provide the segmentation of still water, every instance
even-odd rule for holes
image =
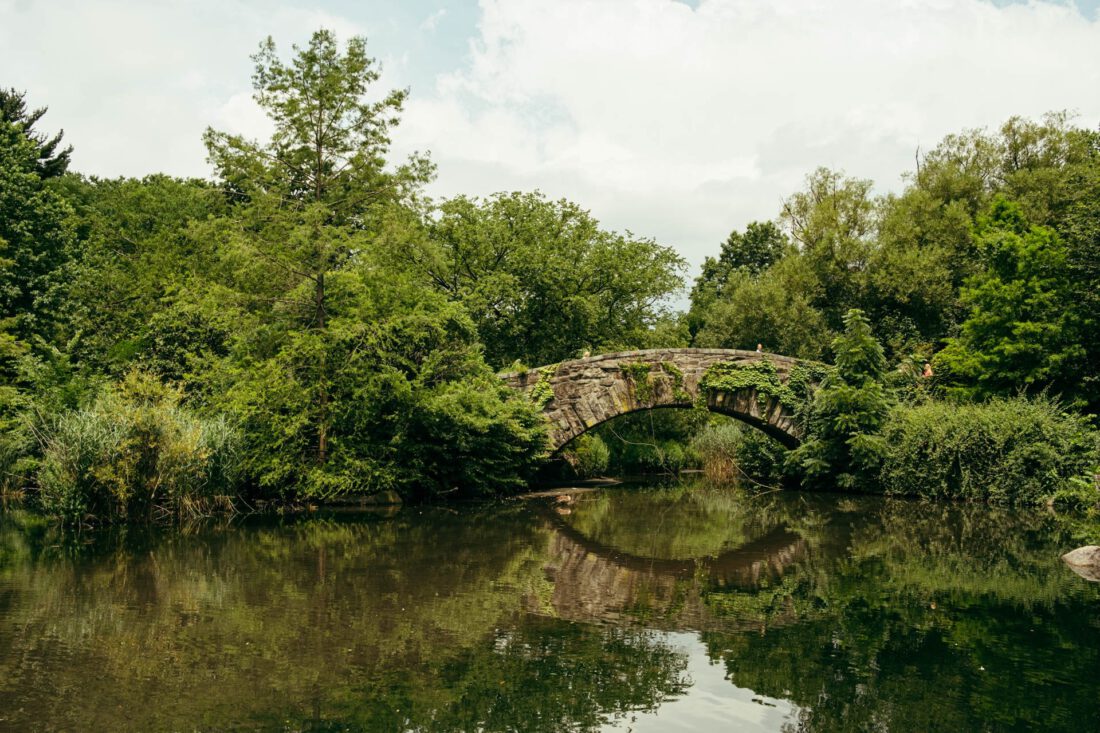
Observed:
[[[138,531],[72,539],[15,513],[0,523],[0,730],[37,731],[571,731],[899,731],[1100,730],[1100,585],[1080,579],[1058,560],[1090,527],[1048,514],[848,496],[746,493],[678,485],[656,489],[620,488],[574,496],[456,508],[405,508],[389,514],[344,513],[289,520],[240,520],[163,532]]]

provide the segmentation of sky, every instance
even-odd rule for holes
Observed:
[[[714,253],[731,230],[776,216],[783,201],[820,165],[875,181],[877,192],[899,191],[919,149],[927,151],[946,135],[971,128],[995,128],[1014,114],[1035,118],[1048,111],[1069,110],[1083,127],[1100,125],[1100,0],[605,0],[335,0],[309,3],[290,0],[78,0],[0,0],[0,86],[27,90],[30,106],[49,106],[43,129],[62,127],[74,148],[74,169],[99,176],[138,176],[158,172],[181,176],[210,176],[200,135],[207,126],[262,138],[270,128],[251,98],[251,54],[268,34],[286,54],[322,26],[344,38],[361,34],[384,68],[379,90],[408,86],[411,95],[394,141],[394,156],[429,150],[439,170],[429,192],[438,197],[539,189],[552,198],[568,198],[590,210],[605,227],[655,239],[677,249],[694,266]]]

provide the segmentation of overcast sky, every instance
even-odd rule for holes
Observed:
[[[395,141],[398,154],[428,149],[440,168],[434,195],[535,189],[579,202],[611,229],[629,230],[674,246],[694,264],[713,252],[732,228],[775,216],[783,197],[798,189],[805,175],[821,164],[874,180],[879,191],[897,190],[919,147],[926,150],[947,134],[973,127],[995,127],[1013,114],[1036,117],[1049,110],[1072,110],[1083,127],[1100,124],[1100,0],[1073,3],[972,0],[405,0],[335,0],[309,3],[275,0],[114,1],[106,0],[0,0],[0,86],[27,89],[32,106],[49,105],[46,128],[64,127],[78,171],[109,177],[163,172],[183,176],[209,176],[200,137],[206,126],[263,136],[266,123],[251,100],[249,56],[268,34],[286,51],[319,27],[368,36],[368,50],[382,61],[384,87],[411,87],[411,98]]]

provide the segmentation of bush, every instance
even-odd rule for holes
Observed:
[[[180,405],[181,393],[145,373],[135,371],[99,396],[91,407],[62,413],[42,437],[43,454],[37,477],[41,508],[66,523],[79,524],[202,513],[233,491],[238,467],[235,433],[223,418],[201,419]]]
[[[743,438],[741,429],[733,422],[726,421],[708,424],[692,438],[691,447],[699,455],[702,469],[707,479],[717,482],[732,482],[738,478],[738,454]]]
[[[682,439],[647,439],[643,437],[637,442],[624,442],[612,449],[610,459],[611,468],[617,475],[641,475],[670,473],[674,474],[697,465],[697,458],[693,451],[685,447]]]
[[[693,450],[685,448],[692,436],[708,423],[711,414],[701,410],[657,409],[637,412],[619,417],[596,428],[593,434],[599,436],[609,448],[609,470],[618,475],[631,475],[676,472],[699,465],[698,457]]]
[[[1035,504],[1045,502],[1073,485],[1090,485],[1100,457],[1098,436],[1085,418],[1063,412],[1059,405],[1049,398],[999,398],[983,404],[961,404],[933,402],[913,407],[895,407],[884,429],[887,451],[881,474],[885,493],[1015,504]]]
[[[580,478],[590,478],[606,474],[610,461],[610,450],[606,443],[596,434],[587,433],[578,437],[563,455]]]
[[[742,429],[743,439],[738,452],[738,464],[742,472],[743,476],[759,484],[774,486],[781,484],[787,477],[784,467],[790,451],[777,441],[761,431],[754,429]]]
[[[362,271],[327,281],[328,291],[346,312],[338,316],[335,304],[327,328],[282,334],[275,354],[228,367],[221,378],[226,389],[210,388],[210,400],[235,418],[243,436],[242,463],[256,497],[286,502],[323,501],[395,492],[403,499],[472,498],[520,491],[546,453],[545,419],[527,397],[507,387],[485,363],[474,325],[460,305],[397,279]]]
[[[748,428],[731,421],[723,421],[708,425],[695,435],[691,443],[692,450],[698,455],[702,468],[707,479],[716,482],[740,482],[746,479],[756,483],[774,485],[782,481],[782,469],[787,451],[783,446],[759,430]]]
[[[396,437],[400,442],[392,469],[401,479],[396,488],[403,495],[422,500],[444,497],[471,498],[499,496],[523,490],[546,449],[546,434],[543,418],[526,397],[510,391],[492,374],[442,384],[417,394]]]

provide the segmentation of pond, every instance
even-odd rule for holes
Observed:
[[[1100,588],[1065,568],[1058,556],[1079,544],[1075,523],[1048,513],[822,494],[750,493],[680,484],[658,488],[625,488],[489,505],[324,514],[292,519],[247,518],[166,531],[134,530],[78,537],[61,534],[20,513],[8,514],[0,525],[0,730],[39,731],[590,731],[858,731],[1093,730],[1100,726]]]

